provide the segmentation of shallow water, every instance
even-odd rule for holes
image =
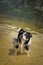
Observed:
[[[28,20],[20,18],[16,19],[17,18],[13,19],[15,18],[0,18],[0,23],[3,24],[8,24],[12,26],[14,26],[18,28],[20,28],[20,27],[25,29],[28,30],[29,30],[29,27],[33,32],[33,30],[38,32],[43,33],[43,22],[41,21],[39,21],[39,22],[34,19],[28,19],[30,20],[26,19]]]
[[[4,23],[1,23],[0,26],[0,65],[43,65],[43,33],[39,33],[34,26],[35,30],[29,26],[33,24],[29,24],[28,22],[28,25],[26,21],[25,24],[23,21],[19,22],[16,22],[16,19],[15,22],[11,22],[15,20],[2,20],[4,21]],[[16,30],[20,27],[23,27],[26,31],[30,31],[32,34],[32,41],[29,52],[30,56],[28,58],[28,56],[24,54],[20,55],[22,54],[16,55],[16,56],[12,54],[13,55],[9,55],[9,50],[12,49],[13,44],[12,43],[13,38],[16,38],[18,33],[17,32]],[[5,21],[7,21],[6,22],[5,24]]]

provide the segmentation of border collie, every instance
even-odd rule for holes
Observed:
[[[16,49],[20,48],[21,54],[23,52],[23,48],[25,50],[28,55],[28,51],[31,43],[32,34],[29,32],[24,31],[24,29],[20,28],[18,30],[18,34],[17,39],[15,39],[18,44],[18,42],[20,43],[15,46]]]

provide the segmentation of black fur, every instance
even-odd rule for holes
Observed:
[[[28,41],[29,43],[31,36],[32,38],[32,34],[29,32],[24,31],[21,27],[21,30],[20,30],[17,38],[20,43],[21,41],[22,36],[23,38],[23,33],[26,37],[26,40],[24,44],[25,44],[25,49],[28,50],[29,50]],[[25,34],[25,32],[26,32],[26,33]]]
[[[21,38],[24,36],[22,35],[25,31],[21,28],[21,30],[20,30],[17,38],[19,42],[21,42]]]

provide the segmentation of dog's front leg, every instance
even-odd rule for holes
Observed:
[[[21,45],[21,53],[23,53],[23,42]]]
[[[25,41],[22,37],[21,43],[21,47],[20,45],[21,49],[21,53],[23,53],[24,49],[24,43]]]

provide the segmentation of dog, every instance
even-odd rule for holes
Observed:
[[[21,53],[23,53],[23,49],[28,55],[28,51],[31,43],[32,35],[30,32],[28,32],[21,28],[19,28],[18,31],[17,39],[15,39],[18,43],[15,47],[16,49],[20,48]]]

